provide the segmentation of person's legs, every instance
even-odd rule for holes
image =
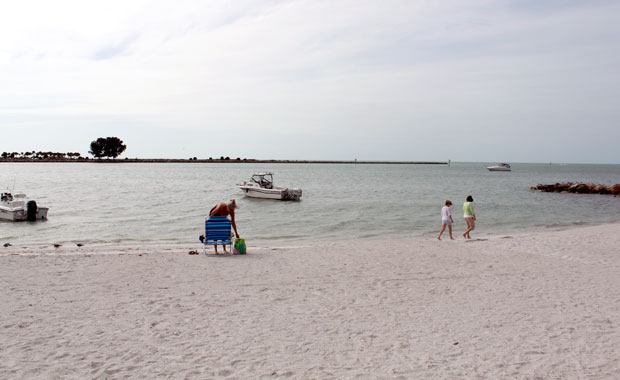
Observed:
[[[463,235],[465,238],[470,239],[470,231],[471,231],[475,228],[475,224],[473,218],[465,218],[466,223],[467,225],[467,229]]]
[[[454,240],[452,234],[452,228],[451,224],[449,225],[448,226],[450,239],[453,240]]]
[[[441,225],[443,226],[442,227],[440,232],[437,238],[439,240],[442,240],[440,239],[441,237],[441,236],[445,229],[446,225],[445,223]]]

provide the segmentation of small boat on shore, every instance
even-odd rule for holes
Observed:
[[[505,163],[499,163],[498,165],[486,167],[490,171],[511,171],[511,167],[509,164]]]
[[[50,208],[44,207],[39,207],[36,201],[32,200],[28,200],[25,194],[14,194],[7,192],[0,195],[0,220],[9,221],[34,221],[47,219],[47,213]]]
[[[255,198],[284,200],[300,200],[303,191],[299,188],[286,188],[274,186],[273,179],[273,173],[269,172],[258,172],[253,174],[249,181],[245,181],[236,185],[246,196]]]

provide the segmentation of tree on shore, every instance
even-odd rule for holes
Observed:
[[[99,138],[96,140],[91,142],[90,147],[89,153],[93,155],[94,157],[99,159],[103,156],[103,152],[105,139],[103,138]]]
[[[126,146],[123,141],[116,137],[109,137],[105,138],[99,138],[91,142],[90,147],[89,153],[93,155],[94,157],[99,159],[103,157],[113,158],[114,159],[120,155],[126,150]]]

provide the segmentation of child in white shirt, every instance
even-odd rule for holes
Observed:
[[[450,239],[454,241],[452,234],[452,223],[454,223],[451,214],[450,205],[451,207],[452,203],[449,199],[445,201],[445,206],[443,207],[441,211],[442,221],[442,227],[440,232],[438,236],[438,240],[441,240],[441,236],[447,226],[448,226]]]

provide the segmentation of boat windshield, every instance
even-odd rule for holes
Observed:
[[[265,188],[271,189],[273,186],[273,180],[272,175],[268,174],[257,174],[253,175],[251,180],[256,183],[260,185],[260,187]]]

